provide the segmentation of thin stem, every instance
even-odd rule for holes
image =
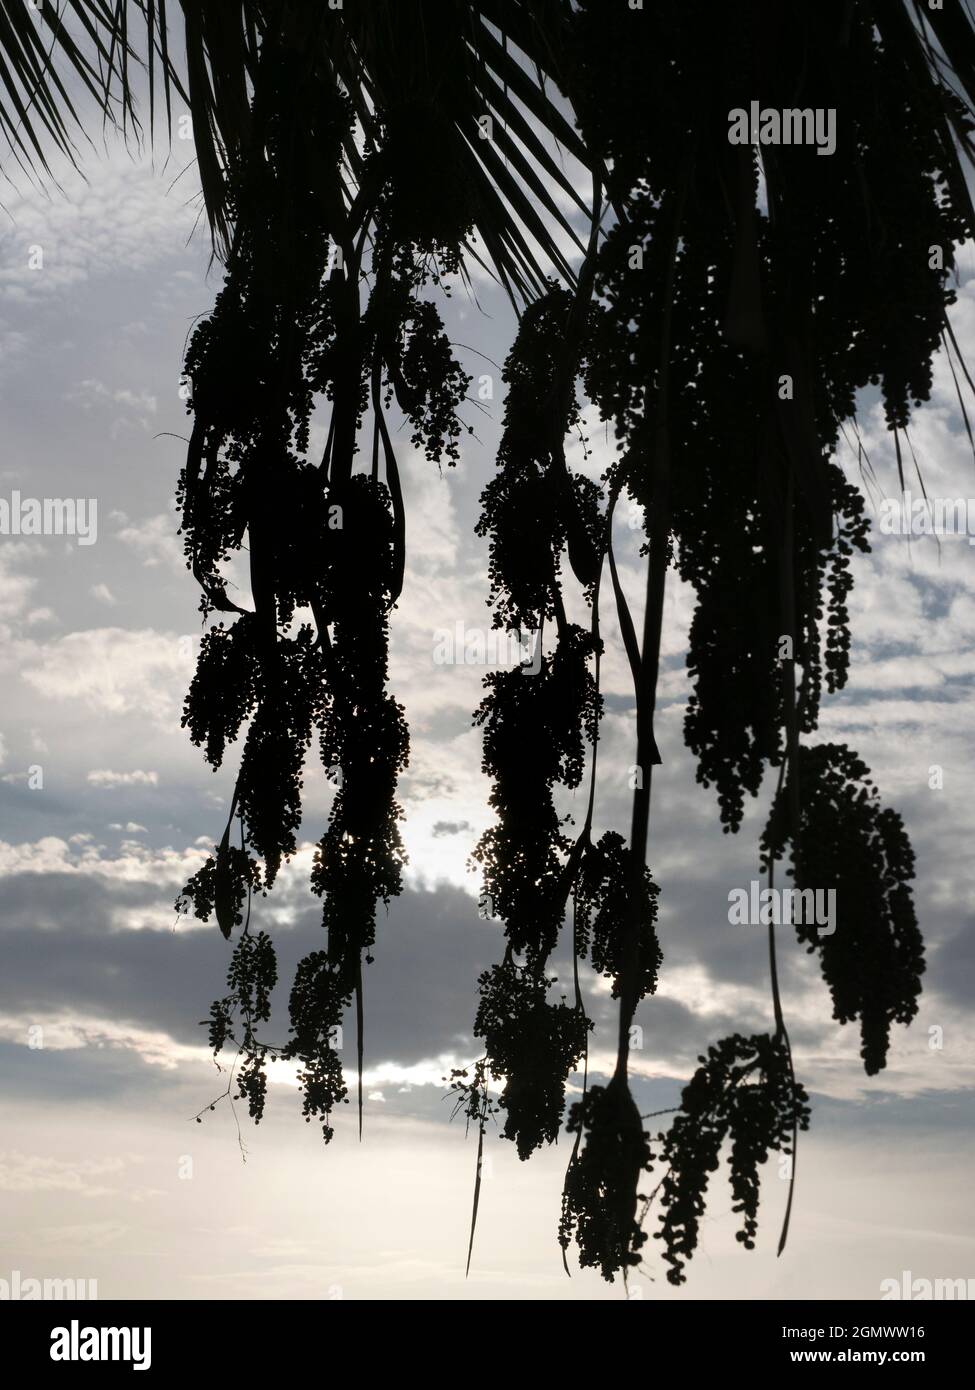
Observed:
[[[670,453],[668,401],[671,330],[679,237],[692,163],[689,157],[673,203],[668,271],[663,292],[665,297],[661,325],[653,463],[654,483],[652,498],[653,509],[642,644],[638,679],[635,683],[637,734],[637,763],[641,783],[634,789],[630,844],[631,871],[629,932],[620,977],[620,1008],[617,1063],[615,1077],[625,1079],[628,1065],[630,1027],[639,999],[640,901],[648,838],[653,765],[659,761],[653,730],[667,561],[667,543],[670,527]]]
[[[794,873],[797,866],[801,808],[799,780],[799,737],[795,682],[795,652],[797,623],[795,591],[794,556],[795,497],[794,478],[790,468],[786,491],[786,514],[782,550],[782,577],[781,588],[784,623],[789,641],[789,655],[783,663],[783,686],[787,739],[787,755],[780,770],[779,788],[787,760],[788,764],[787,790],[789,805]],[[795,1089],[795,1077],[790,1041],[781,1006],[774,939],[774,925],[769,925],[770,974],[777,1034],[781,1036],[785,1047],[791,1083]],[[795,1188],[797,1156],[798,1120],[794,1118],[789,1193],[777,1253],[781,1257],[787,1241]],[[769,869],[769,887],[773,885],[774,849],[770,852]]]

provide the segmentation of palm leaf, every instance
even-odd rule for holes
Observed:
[[[77,163],[76,135],[87,140],[81,116],[67,85],[70,81],[100,112],[103,123],[142,135],[134,103],[130,64],[149,73],[150,120],[156,104],[156,60],[160,65],[168,121],[171,110],[171,86],[183,90],[169,59],[164,0],[131,0],[131,7],[147,31],[148,63],[133,50],[128,38],[130,0],[69,0],[57,7],[48,0],[33,6],[25,0],[7,0],[0,12],[0,132],[15,163],[27,174],[49,173],[48,152],[53,149]]]

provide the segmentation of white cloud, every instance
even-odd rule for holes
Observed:
[[[79,405],[86,410],[97,404],[109,404],[121,406],[132,413],[143,427],[148,429],[158,409],[158,402],[156,396],[146,392],[134,391],[128,388],[110,387],[94,377],[80,381],[67,395],[66,399],[71,403]]]
[[[186,565],[181,542],[176,534],[178,522],[174,514],[164,513],[149,518],[142,522],[123,526],[117,533],[120,540],[136,552],[144,565],[151,568],[162,565],[186,575]]]
[[[28,610],[32,594],[37,582],[35,578],[19,572],[23,561],[37,554],[38,547],[28,542],[11,542],[5,539],[0,549],[0,623],[7,623],[24,617]]]
[[[0,240],[3,253],[0,274],[0,301],[32,304],[57,296],[90,279],[116,276],[123,271],[142,271],[183,249],[197,216],[187,199],[194,187],[180,182],[172,192],[173,173],[162,176],[149,155],[135,157],[117,146],[105,157],[88,152],[84,176],[65,162],[55,165],[60,187],[47,195],[36,187],[4,192],[5,215]],[[40,265],[34,247],[41,251]]]
[[[159,779],[156,771],[144,771],[140,769],[124,772],[119,772],[106,769],[88,771],[87,781],[94,786],[102,788],[113,788],[121,786],[157,786]]]
[[[82,701],[93,711],[114,715],[136,712],[164,724],[175,720],[182,703],[191,658],[179,636],[146,629],[101,628],[72,632],[40,648],[28,659],[21,674],[29,686],[47,698],[60,701]]]
[[[205,1060],[207,1053],[205,1046],[190,1046],[176,1042],[165,1032],[140,1028],[102,1018],[89,1017],[76,1013],[60,1013],[47,1015],[0,1015],[0,1040],[26,1045],[31,1029],[42,1028],[43,1050],[66,1051],[91,1048],[98,1049],[112,1048],[133,1051],[146,1064],[173,1071],[183,1062]]]
[[[121,1176],[127,1166],[127,1159],[121,1156],[89,1160],[81,1159],[69,1162],[42,1155],[27,1154],[15,1150],[0,1152],[0,1190],[10,1192],[62,1191],[83,1194],[90,1197],[109,1195],[117,1190],[115,1186],[106,1186],[100,1179]]]

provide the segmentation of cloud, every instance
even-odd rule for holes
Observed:
[[[37,579],[20,572],[23,562],[38,553],[38,546],[29,542],[11,542],[5,538],[0,548],[0,625],[26,616]]]
[[[88,772],[87,781],[92,785],[102,788],[112,788],[120,786],[158,786],[159,777],[156,771],[145,771],[138,769],[125,772],[118,772],[107,769],[97,769]]]
[[[109,1019],[86,1017],[73,1008],[62,1013],[46,1014],[41,1012],[0,1015],[0,1040],[21,1043],[26,1039],[36,1038],[40,1042],[27,1044],[55,1052],[110,1048],[130,1052],[144,1064],[173,1071],[184,1061],[201,1062],[206,1058],[205,1042],[194,1047],[180,1044],[164,1032],[129,1026]]]
[[[136,551],[143,564],[147,567],[153,568],[161,565],[183,575],[187,573],[182,544],[176,534],[178,523],[174,513],[164,513],[152,517],[141,523],[124,525],[117,533],[119,540]]]
[[[43,836],[38,841],[15,844],[0,840],[0,879],[21,875],[79,875],[126,883],[154,884],[168,896],[169,886],[183,881],[199,868],[205,857],[204,849],[196,845],[179,851],[172,847],[152,848],[137,841],[126,841],[115,855],[107,855],[105,846],[97,844],[91,834],[80,834],[65,840],[56,836]]]
[[[158,410],[158,401],[155,395],[145,392],[137,392],[128,388],[110,387],[94,377],[80,382],[65,395],[69,403],[76,404],[87,410],[98,404],[109,404],[120,406],[132,415],[144,430],[148,430]]]
[[[0,242],[4,253],[0,279],[0,300],[10,304],[30,304],[62,296],[91,279],[116,276],[125,272],[144,272],[183,247],[197,218],[179,183],[171,194],[172,177],[161,179],[149,154],[134,157],[117,145],[105,157],[89,152],[83,175],[63,160],[55,163],[59,187],[47,195],[35,187],[4,192],[5,217]]]
[[[459,821],[455,822],[445,821],[435,821],[431,833],[434,838],[450,836],[472,831],[473,827],[468,821]]]
[[[27,1154],[16,1150],[0,1152],[0,1191],[23,1193],[54,1190],[77,1193],[91,1197],[106,1196],[118,1191],[117,1184],[107,1185],[99,1180],[109,1177],[119,1178],[125,1171],[131,1160],[124,1156],[109,1157],[93,1160],[82,1159],[68,1162],[47,1156]]]
[[[162,724],[173,723],[180,709],[191,664],[185,643],[176,634],[114,627],[74,631],[40,648],[25,664],[22,675],[27,684],[46,698],[57,701],[82,701],[94,712],[116,715],[138,712]]]

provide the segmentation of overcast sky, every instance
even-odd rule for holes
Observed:
[[[213,775],[178,723],[199,633],[198,590],[183,565],[172,501],[188,419],[179,392],[183,340],[221,284],[193,200],[193,170],[173,184],[191,149],[177,142],[167,169],[113,147],[85,163],[87,182],[62,167],[60,193],[4,187],[0,225],[0,496],[97,498],[98,539],[0,536],[0,942],[0,1274],[96,1278],[103,1297],[590,1298],[623,1296],[590,1272],[565,1279],[555,1235],[567,1145],[521,1164],[504,1140],[490,1143],[471,1278],[462,1277],[476,1150],[450,1115],[442,1076],[480,1053],[471,1033],[478,972],[501,956],[501,924],[480,920],[468,855],[489,819],[478,732],[470,728],[485,668],[435,664],[436,629],[488,626],[486,545],[473,535],[479,491],[492,474],[503,384],[492,363],[458,348],[472,375],[492,374],[496,391],[455,469],[440,472],[397,436],[409,518],[406,587],[393,619],[392,689],[409,714],[413,755],[400,789],[410,861],[406,890],[380,921],[375,963],[366,972],[367,1113],[361,1146],[348,1109],[328,1150],[302,1117],[291,1075],[273,1071],[266,1121],[256,1130],[238,1107],[246,1163],[226,1101],[198,1125],[191,1117],[224,1089],[198,1023],[222,987],[229,951],[215,926],[174,919],[173,898],[223,829],[235,760]],[[724,1173],[714,1181],[702,1238],[683,1297],[878,1297],[883,1278],[975,1276],[970,1194],[975,806],[970,793],[975,719],[975,557],[966,541],[875,536],[874,554],[855,567],[853,675],[847,693],[825,700],[820,736],[851,743],[872,769],[884,800],[901,811],[918,855],[917,907],[929,950],[920,1015],[911,1029],[895,1028],[888,1070],[868,1081],[860,1068],[858,1030],[835,1026],[817,964],[782,931],[780,972],[798,1073],[813,1097],[812,1130],[800,1143],[795,1215],[787,1254],[774,1258],[786,1188],[773,1161],[765,1170],[758,1251],[741,1250]],[[662,984],[637,1015],[645,1036],[632,1061],[642,1110],[672,1105],[704,1046],[732,1032],[768,1031],[771,1022],[764,931],[728,924],[728,891],[755,878],[764,798],[736,837],[722,835],[713,793],[698,787],[681,736],[691,595],[673,579],[668,596],[658,736],[664,761],[655,785],[649,859],[661,891]],[[285,988],[298,957],[322,945],[319,903],[308,889],[311,848],[326,822],[330,792],[312,761],[301,852],[255,916],[275,934]],[[610,605],[604,605],[606,710],[596,830],[627,827],[634,728],[629,676]],[[933,398],[911,433],[930,495],[975,497],[975,469],[946,363],[937,363]],[[452,338],[501,363],[514,330],[510,311],[481,276],[478,308],[458,289],[445,311]],[[895,492],[894,456],[876,403],[866,397],[859,422],[884,495]],[[605,989],[587,981],[588,1000],[599,1021],[590,1073],[611,1071],[614,1011]],[[638,539],[621,508],[617,555],[635,610],[642,585]],[[975,361],[975,279],[964,283],[952,322],[970,361]],[[575,444],[569,460],[598,478],[613,453],[594,421],[588,462]],[[636,1294],[674,1297],[654,1247]],[[283,989],[270,1035],[286,1033]],[[932,764],[944,768],[943,788],[929,786]]]

